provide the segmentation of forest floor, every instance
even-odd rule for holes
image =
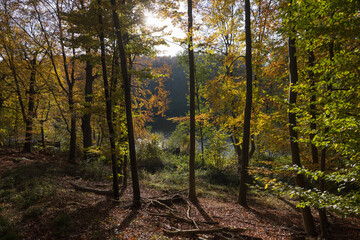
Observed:
[[[229,195],[227,199],[204,195],[198,199],[204,211],[217,223],[213,224],[206,222],[196,207],[188,202],[186,198],[186,190],[182,191],[154,188],[145,182],[141,182],[141,194],[143,198],[142,208],[138,210],[130,210],[132,194],[131,183],[119,201],[113,201],[111,197],[82,191],[75,190],[73,184],[93,188],[110,190],[111,184],[111,179],[100,181],[84,177],[75,169],[79,166],[66,164],[65,158],[53,154],[33,153],[29,155],[13,149],[0,149],[0,239],[135,239],[187,239],[183,237],[165,237],[164,230],[205,229],[210,229],[226,227],[221,233],[211,234],[198,234],[195,239],[318,239],[303,234],[302,220],[298,210],[276,198],[257,194],[251,194],[249,202],[249,208],[245,208],[236,204],[234,194]],[[360,219],[356,217],[343,218],[333,213],[329,213],[328,217],[330,224],[330,239],[360,239]],[[162,200],[175,195],[182,201],[173,205],[164,206]],[[315,210],[315,222],[319,225],[318,217]]]

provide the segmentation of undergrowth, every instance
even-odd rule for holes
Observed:
[[[1,214],[0,217],[0,239],[3,240],[16,240],[20,239],[20,236],[18,234],[18,230],[14,225],[9,218]]]

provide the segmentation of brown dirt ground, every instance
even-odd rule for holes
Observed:
[[[144,200],[141,208],[138,212],[129,209],[131,202],[132,192],[129,186],[119,201],[115,202],[109,197],[74,190],[70,182],[80,185],[99,188],[101,186],[109,187],[110,182],[101,183],[88,181],[72,176],[64,174],[54,174],[53,179],[58,184],[57,194],[41,202],[44,210],[37,216],[30,218],[23,218],[25,210],[17,207],[12,202],[0,203],[3,209],[0,213],[10,216],[24,239],[104,239],[170,239],[163,236],[163,229],[194,229],[190,224],[159,216],[154,216],[154,213],[167,213],[169,209],[160,208],[151,204],[151,199],[172,195],[167,191],[160,191],[141,185],[141,193]],[[319,239],[314,237],[301,238],[303,231],[301,217],[298,211],[276,199],[260,199],[256,197],[252,197],[249,202],[249,208],[241,207],[233,201],[234,196],[230,196],[227,201],[217,199],[209,197],[199,198],[200,204],[203,208],[220,226],[246,229],[240,234],[232,233],[232,235],[219,236],[215,238],[210,238],[210,235],[201,235],[198,239]],[[50,167],[59,169],[69,167],[62,158],[54,155],[47,155],[39,153],[25,154],[13,149],[0,149],[0,177],[7,170],[26,166],[46,164]],[[342,218],[332,213],[328,215],[331,226],[329,239],[360,239],[360,219],[356,217]],[[194,206],[185,204],[177,204],[172,207],[172,211],[183,218],[187,218],[187,213],[190,206],[190,217],[198,222],[205,221]],[[64,212],[71,220],[69,224],[65,221],[64,226],[54,220]],[[205,228],[217,227],[201,223],[200,228]],[[318,226],[318,217],[315,212],[315,220]],[[179,237],[171,239],[185,239]],[[183,191],[181,195],[186,198]]]

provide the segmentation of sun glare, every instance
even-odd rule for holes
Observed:
[[[161,32],[156,33],[156,36],[160,36],[167,42],[168,46],[165,45],[157,46],[156,49],[159,50],[159,56],[174,56],[183,50],[183,48],[173,41],[173,38],[182,38],[186,35],[185,34],[180,28],[174,26],[171,21],[170,19],[163,19],[158,17],[153,13],[148,11],[145,15],[145,24],[149,26],[150,27],[165,27],[162,33]]]

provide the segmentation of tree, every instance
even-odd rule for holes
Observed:
[[[51,63],[58,85],[66,96],[68,102],[67,107],[69,111],[70,119],[70,126],[65,116],[62,114],[64,120],[67,126],[67,130],[70,134],[68,162],[72,163],[76,163],[77,118],[75,104],[76,77],[76,55],[75,34],[67,31],[66,24],[64,24],[66,14],[76,9],[76,3],[72,2],[54,0],[54,1],[39,2],[31,1],[33,9],[39,30],[44,38],[44,43],[38,42],[37,43],[45,52]]]
[[[214,78],[207,82],[205,90],[205,99],[209,102],[210,110],[210,118],[212,116],[214,125],[227,131],[233,144],[238,160],[239,170],[242,163],[241,155],[242,155],[241,143],[240,139],[242,135],[243,109],[244,95],[243,93],[244,87],[241,76],[243,72],[241,64],[242,59],[241,50],[243,43],[243,32],[239,30],[242,25],[242,9],[239,1],[204,1],[202,8],[202,21],[206,27],[203,33],[203,41],[199,43],[199,47],[204,47],[211,57],[217,60],[221,66],[218,73]]]
[[[116,33],[117,42],[117,46],[119,50],[120,58],[121,71],[124,89],[125,99],[126,116],[128,135],[128,140],[130,156],[131,172],[132,176],[133,194],[133,208],[137,209],[141,207],[141,200],[139,182],[137,168],[136,154],[134,133],[133,120],[132,116],[131,95],[131,88],[130,79],[128,75],[127,59],[125,50],[124,46],[123,35],[118,14],[116,11],[116,4],[115,0],[111,0],[112,12],[113,20]]]
[[[244,116],[244,126],[242,148],[242,162],[240,180],[240,184],[239,197],[238,202],[243,206],[247,206],[246,196],[247,190],[247,186],[246,186],[248,175],[247,171],[248,171],[249,156],[250,130],[250,125],[252,106],[252,59],[251,32],[250,9],[250,0],[245,0],[245,24],[246,46],[246,57],[245,55],[246,63],[246,100]]]
[[[288,39],[289,65],[289,71],[290,75],[289,77],[290,81],[289,92],[289,103],[292,107],[292,105],[296,104],[297,96],[297,92],[294,91],[293,88],[297,84],[298,78],[298,74],[296,52],[296,47],[295,34],[293,30]],[[288,113],[289,130],[291,151],[292,163],[297,165],[297,166],[301,167],[300,154],[298,141],[298,134],[296,130],[296,114],[290,109]],[[301,210],[305,231],[309,234],[314,235],[316,232],[314,221],[311,212],[310,207],[306,206]],[[296,184],[298,187],[305,188],[305,182],[304,175],[300,174],[296,174]],[[290,5],[292,4],[292,0],[290,0]],[[290,12],[290,19],[292,16]]]
[[[36,36],[36,38],[31,38],[28,33],[29,30],[33,34],[37,31],[31,14],[26,14],[22,15],[25,8],[19,7],[11,1],[3,1],[1,7],[1,12],[4,23],[1,27],[1,36],[0,43],[2,48],[1,55],[2,60],[8,67],[13,79],[14,85],[14,90],[17,96],[23,120],[25,124],[25,131],[24,152],[30,153],[32,148],[35,114],[35,105],[38,87],[37,80],[39,69],[45,57],[41,48],[35,42],[42,42],[42,36]],[[29,28],[28,32],[24,27],[25,21],[29,21],[27,24]]]
[[[189,162],[189,199],[194,203],[198,202],[196,194],[195,171],[195,150],[196,145],[195,132],[196,132],[195,127],[195,64],[194,57],[193,34],[193,17],[192,4],[193,6],[192,0],[188,0],[188,43],[189,65],[189,75],[190,97],[190,139]]]
[[[112,167],[113,177],[113,187],[114,199],[118,200],[119,198],[118,166],[117,159],[115,141],[115,134],[113,122],[113,112],[112,108],[113,104],[110,95],[110,88],[107,71],[105,46],[104,37],[103,14],[101,10],[102,8],[101,0],[98,0],[99,11],[98,18],[100,30],[99,34],[101,57],[102,72],[104,88],[106,107],[106,118],[108,126],[111,156]]]

